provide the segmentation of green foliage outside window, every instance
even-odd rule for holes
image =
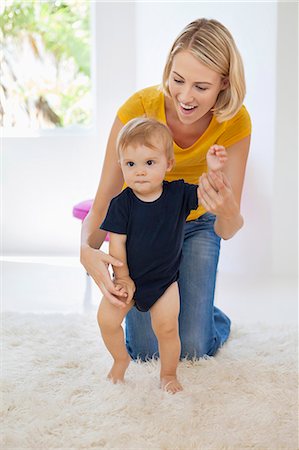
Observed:
[[[70,0],[26,1],[6,0],[0,8],[0,35],[2,43],[0,78],[0,116],[1,126],[8,127],[48,128],[63,127],[78,124],[88,126],[91,121],[91,90],[90,67],[90,2],[86,0]]]

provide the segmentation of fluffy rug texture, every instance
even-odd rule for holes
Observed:
[[[138,450],[159,449],[163,450],[278,449],[296,450],[298,446],[297,437],[297,400],[296,329],[289,327],[266,327],[262,325],[249,326],[233,325],[230,339],[214,357],[180,363],[178,373],[185,390],[175,396],[159,390],[159,361],[131,363],[127,372],[125,385],[113,385],[106,379],[112,360],[102,342],[94,315],[42,315],[7,313],[2,316],[4,349],[2,357],[3,364],[2,377],[2,419],[3,427],[1,449],[93,449]]]

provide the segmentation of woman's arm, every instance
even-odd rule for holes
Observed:
[[[241,198],[250,143],[250,135],[227,149],[228,159],[225,166],[222,170],[222,179],[214,173],[204,174],[200,177],[200,201],[206,210],[215,214],[216,218],[214,226],[215,231],[222,239],[229,239],[242,227],[244,222],[240,212]]]
[[[82,225],[81,238],[81,248],[80,259],[87,272],[90,274],[104,295],[114,304],[120,305],[120,301],[115,296],[117,292],[108,272],[108,264],[121,265],[121,262],[99,250],[104,240],[106,233],[99,228],[107,212],[109,204],[112,198],[121,192],[123,184],[123,176],[117,160],[116,147],[116,139],[119,132],[123,126],[122,122],[117,117],[112,127],[108,142],[101,176],[97,192],[91,209],[84,221]]]
[[[112,126],[111,132],[108,141],[103,167],[99,184],[92,207],[85,219],[82,226],[81,239],[81,245],[86,245],[96,249],[100,248],[104,240],[106,233],[98,228],[105,217],[111,199],[121,192],[123,184],[123,176],[117,159],[116,148],[116,142],[117,136],[123,125],[117,117]]]

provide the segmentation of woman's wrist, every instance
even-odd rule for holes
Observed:
[[[105,239],[105,237],[107,233],[106,232],[102,230],[97,228],[89,235],[89,237],[81,241],[81,249],[89,251],[90,249],[95,250],[99,250],[101,247]]]
[[[85,242],[83,243],[81,243],[80,250],[80,262],[85,268],[86,270],[85,264],[86,266],[86,259],[85,259],[88,252],[91,248],[89,244]]]
[[[242,227],[244,223],[244,220],[242,216],[239,211],[227,216],[217,215],[214,225],[214,229],[216,234],[223,239],[227,240],[234,236]]]
[[[85,242],[83,243],[81,243],[80,248],[81,251],[86,251],[84,250],[89,249],[91,248],[89,244]]]

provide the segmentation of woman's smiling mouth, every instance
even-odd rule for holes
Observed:
[[[182,113],[184,114],[190,114],[198,107],[193,105],[188,105],[181,102],[178,102],[180,108],[180,111],[184,112]]]

